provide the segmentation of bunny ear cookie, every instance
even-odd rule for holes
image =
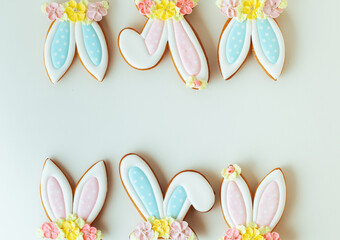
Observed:
[[[278,17],[284,10],[287,6],[287,0],[217,0],[217,5],[220,9],[222,13],[226,15],[229,19],[222,30],[218,47],[218,55],[220,68],[223,78],[227,80],[234,76],[241,67],[246,59],[252,46],[255,57],[264,70],[273,80],[277,80],[281,73],[284,65],[285,55],[285,46],[283,36],[277,23],[274,19]]]
[[[221,188],[221,206],[224,217],[229,227],[229,228],[226,234],[223,238],[227,240],[235,239],[240,240],[248,240],[252,239],[265,240],[279,240],[280,238],[279,234],[273,231],[282,216],[285,207],[286,199],[286,185],[283,173],[281,169],[275,169],[268,174],[261,182],[258,187],[255,194],[254,201],[252,200],[250,191],[247,183],[241,174],[241,168],[235,164],[229,166],[222,171],[223,178]]]
[[[187,86],[193,89],[200,90],[205,88],[209,80],[209,71],[208,62],[203,49],[194,31],[184,17],[192,12],[194,7],[198,4],[198,0],[135,0],[135,3],[140,13],[149,18],[140,34],[133,29],[127,28],[122,30],[119,35],[118,43],[121,54],[127,63],[135,69],[146,70],[154,68],[161,60],[168,45],[174,65],[180,77]]]
[[[170,181],[164,198],[158,181],[154,173],[148,164],[139,156],[135,154],[129,154],[124,156],[120,163],[120,175],[122,183],[131,200],[146,222],[139,223],[136,228],[130,235],[130,240],[171,239],[177,240],[197,239],[197,236],[184,219],[191,206],[193,206],[197,211],[206,212],[212,208],[215,200],[215,195],[208,181],[200,174],[194,171],[184,171],[179,173]]]
[[[108,50],[106,40],[103,31],[98,23],[107,13],[109,7],[107,1],[95,2],[90,3],[86,0],[82,0],[78,3],[73,0],[62,4],[56,3],[46,3],[42,6],[42,10],[52,22],[46,37],[44,49],[44,60],[47,73],[52,83],[57,83],[67,71],[72,63],[75,55],[76,49],[81,62],[86,69],[96,80],[101,81],[104,79],[108,64]]]
[[[101,240],[103,237],[101,231],[90,225],[96,218],[102,209],[106,197],[107,189],[107,176],[105,164],[103,161],[98,162],[88,169],[78,183],[73,197],[72,189],[68,180],[64,174],[56,164],[48,158],[45,162],[41,178],[40,191],[42,203],[47,215],[51,222],[44,223],[37,233],[41,239],[78,240]]]

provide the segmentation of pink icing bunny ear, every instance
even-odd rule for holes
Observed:
[[[40,191],[41,199],[45,210],[47,215],[51,221],[61,218],[66,218],[68,214],[72,213],[72,198],[73,200],[72,190],[68,180],[63,173],[55,163],[52,160],[48,159],[45,162],[41,178]]]
[[[252,200],[250,192],[248,185],[241,175],[234,180],[230,181],[223,178],[221,189],[221,205],[223,214],[225,219],[230,228],[235,228],[240,225],[244,225],[245,226],[252,221]]]
[[[83,176],[79,181],[76,187],[75,192],[74,200],[73,213],[75,213],[80,217],[84,219],[89,224],[93,222],[96,218],[100,212],[104,204],[107,192],[107,174],[105,165],[104,161],[100,161],[92,166]]]
[[[279,221],[283,213],[285,207],[286,197],[286,186],[284,177],[283,173],[281,169],[275,169],[264,178],[258,187],[256,191],[254,199],[253,222],[261,226],[268,226],[272,231]]]

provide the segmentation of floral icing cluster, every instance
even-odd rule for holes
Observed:
[[[287,0],[217,0],[216,4],[221,10],[228,18],[237,18],[238,21],[242,22],[247,19],[257,19],[255,18],[265,19],[269,17],[273,18],[277,18],[283,11],[287,6]]]
[[[82,218],[78,218],[75,214],[71,214],[65,219],[58,219],[54,222],[44,223],[38,231],[38,236],[42,239],[75,240],[99,240],[103,239],[103,235],[102,235],[101,231],[91,226],[85,222]]]
[[[65,21],[78,22],[82,22],[86,24],[90,24],[94,21],[98,22],[102,20],[102,17],[107,15],[107,11],[109,7],[108,1],[94,2],[89,2],[86,0],[81,0],[78,4],[75,0],[71,0],[71,1],[61,4],[53,2],[51,3],[46,3],[42,5],[42,10],[48,17],[52,21],[56,20]]]
[[[206,88],[207,84],[207,82],[205,81],[200,80],[195,77],[196,76],[192,76],[188,78],[186,82],[186,86],[190,87],[191,88],[196,88],[200,90],[202,90]]]
[[[247,226],[243,226],[243,225],[239,226],[236,228],[232,228],[228,229],[225,236],[220,239],[221,240],[280,240],[280,237],[278,233],[274,232],[270,232],[270,229],[267,227],[258,227],[255,223],[251,223]]]
[[[158,219],[154,217],[150,217],[147,222],[143,222],[138,224],[133,232],[130,236],[130,240],[156,240],[159,238],[165,239],[182,240],[197,240],[196,236],[193,231],[189,228],[188,223],[184,221],[176,221],[172,218],[168,217],[169,218]]]
[[[199,0],[135,0],[135,3],[140,13],[152,19],[157,19],[161,20],[174,19],[178,21],[182,20],[184,15],[191,14],[193,8],[197,5]]]
[[[229,181],[233,181],[234,180],[241,175],[241,168],[236,164],[235,164],[228,166],[229,167],[223,169],[221,175],[222,173],[223,178]]]

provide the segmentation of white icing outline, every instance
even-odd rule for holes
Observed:
[[[79,198],[80,200],[81,193],[86,182],[93,177],[94,177],[98,180],[99,190],[96,203],[95,204],[92,210],[87,219],[83,219],[88,223],[91,224],[96,218],[100,212],[104,204],[106,198],[107,190],[107,174],[105,165],[104,161],[100,161],[91,167],[84,175],[79,181],[76,187],[74,195],[74,198],[73,213],[77,214],[78,210]]]
[[[196,36],[196,35],[187,21],[183,18],[182,20],[177,23],[182,24],[184,30],[188,36],[194,47],[199,57],[200,61],[201,68],[199,73],[195,77],[199,80],[207,82],[209,79],[209,71],[207,59],[205,55],[201,45]],[[173,21],[176,21],[175,20],[167,20],[168,25],[168,41],[169,47],[173,61],[182,79],[185,81],[192,76],[188,74],[183,65],[181,60],[176,42],[174,29],[173,26]]]
[[[246,224],[250,223],[252,219],[252,199],[250,191],[248,185],[242,176],[236,178],[233,182],[237,185],[240,191],[243,198],[246,209]],[[227,223],[230,227],[235,228],[239,225],[233,222],[232,217],[230,216],[227,204],[227,191],[230,181],[223,179],[221,187],[221,206],[223,214],[227,222]]]
[[[154,54],[150,55],[148,51],[147,47],[145,43],[145,39],[152,25],[155,20],[149,19],[145,24],[143,30],[140,34],[133,29],[130,28],[126,28],[121,31],[118,38],[118,43],[120,51],[123,57],[128,64],[133,67],[139,70],[147,70],[152,68],[156,66],[161,60],[167,46],[168,33],[167,28],[167,22],[164,21],[163,32],[157,49]]]
[[[68,54],[65,61],[64,65],[61,68],[57,69],[53,66],[51,55],[51,46],[56,32],[58,28],[61,21],[57,20],[51,24],[50,28],[46,37],[44,49],[44,59],[46,70],[50,79],[53,84],[57,83],[63,76],[66,73],[73,61],[75,53],[75,35],[74,33],[75,29],[75,25],[74,23],[70,21],[70,30],[69,34],[70,34]]]
[[[270,183],[275,182],[277,183],[279,188],[280,198],[278,208],[276,213],[269,226],[268,226],[271,230],[275,228],[281,218],[285,208],[286,198],[286,185],[283,173],[282,173],[281,169],[275,169],[264,178],[258,187],[255,193],[254,201],[253,218],[253,223],[254,221],[256,224],[256,220],[258,213],[258,208],[260,201],[262,195],[266,188]]]
[[[256,21],[258,20],[253,20],[252,23],[252,40],[253,48],[259,62],[267,72],[270,76],[271,76],[276,80],[280,75],[282,71],[284,63],[285,57],[285,46],[283,36],[279,27],[275,20],[271,18],[267,18],[267,19],[271,26],[275,34],[278,41],[279,48],[280,54],[279,52],[279,57],[276,63],[274,65],[270,62],[269,62],[262,49],[258,34],[258,31]]]
[[[47,182],[50,177],[54,177],[56,179],[60,186],[63,192],[66,215],[65,218],[67,217],[68,213],[71,213],[72,211],[73,196],[72,189],[67,178],[59,168],[52,160],[48,159],[45,162],[42,173],[40,187],[40,193],[42,202],[45,210],[48,217],[53,221],[57,220],[57,218],[54,214],[51,207],[48,199],[47,188]]]
[[[168,216],[167,211],[168,207],[168,203],[173,192],[178,186],[182,186],[186,192],[187,198],[183,205],[183,206],[176,220],[181,221],[184,219],[191,206],[192,205],[197,211],[202,212],[206,212],[210,210],[213,206],[215,201],[215,195],[208,181],[199,173],[192,171],[184,171],[175,176],[169,184],[166,191],[163,204],[163,208],[165,212],[165,216]]]
[[[251,45],[251,32],[252,28],[251,21],[248,20],[246,26],[246,30],[245,39],[242,50],[238,58],[234,63],[230,64],[227,59],[226,52],[226,47],[230,32],[234,24],[238,22],[234,17],[228,24],[226,28],[224,30],[221,36],[221,38],[219,42],[218,49],[219,63],[222,75],[224,79],[228,79],[234,75],[240,68],[245,61],[249,53]]]
[[[98,37],[102,50],[102,58],[100,63],[98,66],[94,65],[89,56],[86,50],[85,43],[84,43],[82,27],[83,22],[76,22],[75,27],[75,39],[77,47],[77,51],[82,63],[84,66],[90,73],[92,75],[100,82],[104,79],[108,64],[108,49],[105,37],[103,32],[100,26],[97,22],[92,22],[92,26],[94,30]]]
[[[101,210],[105,201],[107,190],[107,176],[106,169],[104,161],[98,162],[88,169],[78,183],[75,190],[75,196],[73,202],[73,196],[72,189],[67,178],[57,165],[50,159],[47,159],[45,162],[41,178],[40,191],[41,199],[47,215],[52,221],[56,221],[57,219],[54,215],[49,203],[47,193],[47,180],[51,177],[56,178],[63,192],[65,205],[66,214],[65,218],[72,213],[76,213],[75,209],[77,209],[80,195],[82,189],[87,180],[92,177],[96,177],[98,181],[99,187],[99,191],[97,201],[94,207],[94,209],[90,214],[86,221],[86,222],[90,224],[97,217]]]
[[[224,29],[220,39],[218,47],[219,63],[221,72],[224,79],[228,80],[239,70],[246,59],[248,55],[251,44],[257,59],[260,64],[265,70],[267,74],[275,80],[277,80],[281,73],[284,65],[285,57],[285,46],[283,36],[279,27],[275,20],[269,17],[268,16],[268,20],[278,40],[280,50],[280,54],[278,60],[275,64],[270,63],[264,54],[260,43],[256,23],[257,19],[252,20],[248,19],[247,20],[246,42],[245,42],[242,50],[238,59],[232,64],[228,63],[226,56],[226,43],[230,32],[234,24],[238,20],[235,18],[231,19],[226,28]],[[250,36],[252,41],[250,41]]]

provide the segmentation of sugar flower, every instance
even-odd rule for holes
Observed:
[[[188,223],[184,221],[179,222],[175,221],[171,224],[170,238],[172,239],[181,240],[186,240],[190,237],[192,232],[188,225]]]
[[[167,238],[170,232],[170,225],[168,221],[169,220],[163,219],[155,219],[152,224],[152,229],[157,232],[159,233],[159,237]]]
[[[51,239],[55,239],[57,238],[60,231],[59,230],[55,223],[51,222],[52,223],[44,223],[42,226],[43,236],[46,238]]]
[[[201,90],[205,89],[208,83],[205,81],[200,80],[198,79],[194,76],[191,76],[187,79],[186,84],[187,86],[191,88],[195,88]]]
[[[68,240],[76,240],[78,237],[80,233],[80,228],[78,227],[74,221],[64,221],[61,226],[61,228],[65,235],[65,238]]]
[[[151,223],[147,222],[142,222],[137,225],[136,228],[133,233],[139,240],[149,240],[153,238],[154,236],[155,235],[153,229],[152,231],[152,227]]]
[[[66,7],[65,12],[67,15],[70,21],[75,22],[79,21],[83,21],[85,19],[85,15],[86,7],[82,2],[78,3],[76,1],[72,0],[68,2],[68,6]]]
[[[242,240],[264,240],[264,238],[260,233],[260,231],[256,228],[251,227],[247,227],[245,233],[242,234]]]
[[[91,227],[89,224],[85,224],[81,230],[81,231],[83,234],[83,236],[84,240],[96,240],[97,234],[96,236],[97,230],[95,227]]]
[[[262,6],[262,1],[260,0],[242,0],[240,5],[241,13],[245,15],[247,19],[255,19],[257,18]]]
[[[148,15],[151,14],[151,9],[153,5],[155,5],[154,1],[150,0],[143,0],[138,3],[138,8],[140,13],[144,15]]]
[[[175,16],[176,14],[176,5],[174,1],[165,0],[161,0],[161,1],[156,3],[156,7],[154,11],[154,14],[157,19],[159,19],[166,20]]]
[[[241,168],[236,164],[232,165],[231,165],[226,168],[222,170],[222,175],[226,180],[231,181],[235,180],[236,178],[240,176],[241,172]]]
[[[237,17],[237,8],[240,4],[240,1],[238,0],[223,0],[221,4],[221,9],[222,13],[223,13],[229,18]]]
[[[264,236],[264,239],[267,240],[280,240],[280,237],[278,233],[274,232],[270,233],[266,233]]]
[[[61,19],[64,13],[64,9],[61,4],[60,4],[53,2],[46,6],[45,11],[48,17],[51,21],[53,21],[57,19]]]
[[[177,0],[176,6],[180,9],[179,11],[181,15],[191,14],[192,12],[192,10],[195,6],[194,2],[190,0]]]
[[[230,229],[227,230],[226,235],[225,235],[223,240],[241,240],[242,238],[242,237],[239,230],[230,228]]]
[[[104,5],[103,2],[98,2],[94,3],[90,3],[87,5],[87,9],[86,16],[89,20],[96,21],[101,21],[103,16],[106,16],[107,14],[107,9]]]

